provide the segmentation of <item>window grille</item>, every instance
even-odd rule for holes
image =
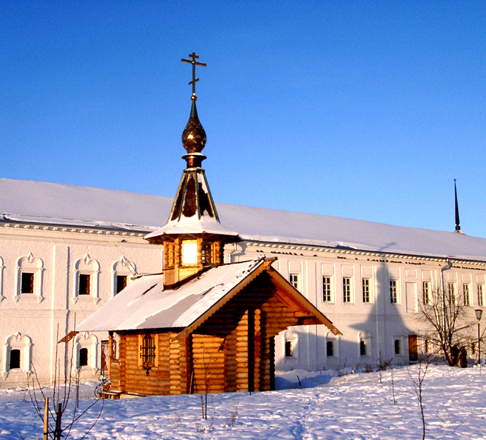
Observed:
[[[155,339],[151,337],[148,331],[142,341],[142,345],[140,347],[140,356],[142,360],[142,366],[146,371],[147,376],[150,370],[154,365],[155,361]]]

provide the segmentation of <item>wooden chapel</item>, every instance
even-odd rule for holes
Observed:
[[[106,394],[117,397],[127,394],[139,394],[144,395],[273,390],[275,384],[274,337],[289,326],[319,324],[326,325],[335,335],[342,334],[325,316],[302,295],[271,265],[276,260],[267,258],[224,264],[223,259],[224,245],[239,240],[238,234],[221,225],[201,163],[206,157],[202,152],[206,142],[206,134],[198,118],[195,89],[195,70],[198,56],[193,52],[188,61],[193,66],[191,115],[182,136],[186,165],[167,224],[145,237],[150,242],[164,247],[164,266],[162,274],[144,275],[135,280],[109,302],[79,325],[76,331],[109,331],[108,375],[111,382]]]

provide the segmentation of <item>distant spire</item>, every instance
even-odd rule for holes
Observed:
[[[460,225],[459,210],[457,192],[456,183],[456,179],[454,179],[454,183],[455,201],[455,224],[456,224],[455,228],[455,232],[464,234],[463,233],[461,230]]]

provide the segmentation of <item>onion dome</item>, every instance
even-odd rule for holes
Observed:
[[[189,154],[194,153],[200,153],[204,149],[206,142],[206,134],[199,120],[196,105],[195,99],[193,99],[190,116],[189,120],[183,132],[182,137],[182,142],[184,147]]]

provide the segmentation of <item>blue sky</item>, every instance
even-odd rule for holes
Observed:
[[[204,166],[216,202],[316,213],[416,227],[443,230],[454,230],[453,178],[457,178],[462,228],[468,234],[486,237],[486,79],[486,2],[474,1],[208,1],[21,1],[0,2],[0,129],[1,177],[64,183],[174,196],[184,167],[181,135],[189,115],[191,67],[180,60],[195,51],[208,66],[198,69],[197,100],[200,119],[208,136]]]

